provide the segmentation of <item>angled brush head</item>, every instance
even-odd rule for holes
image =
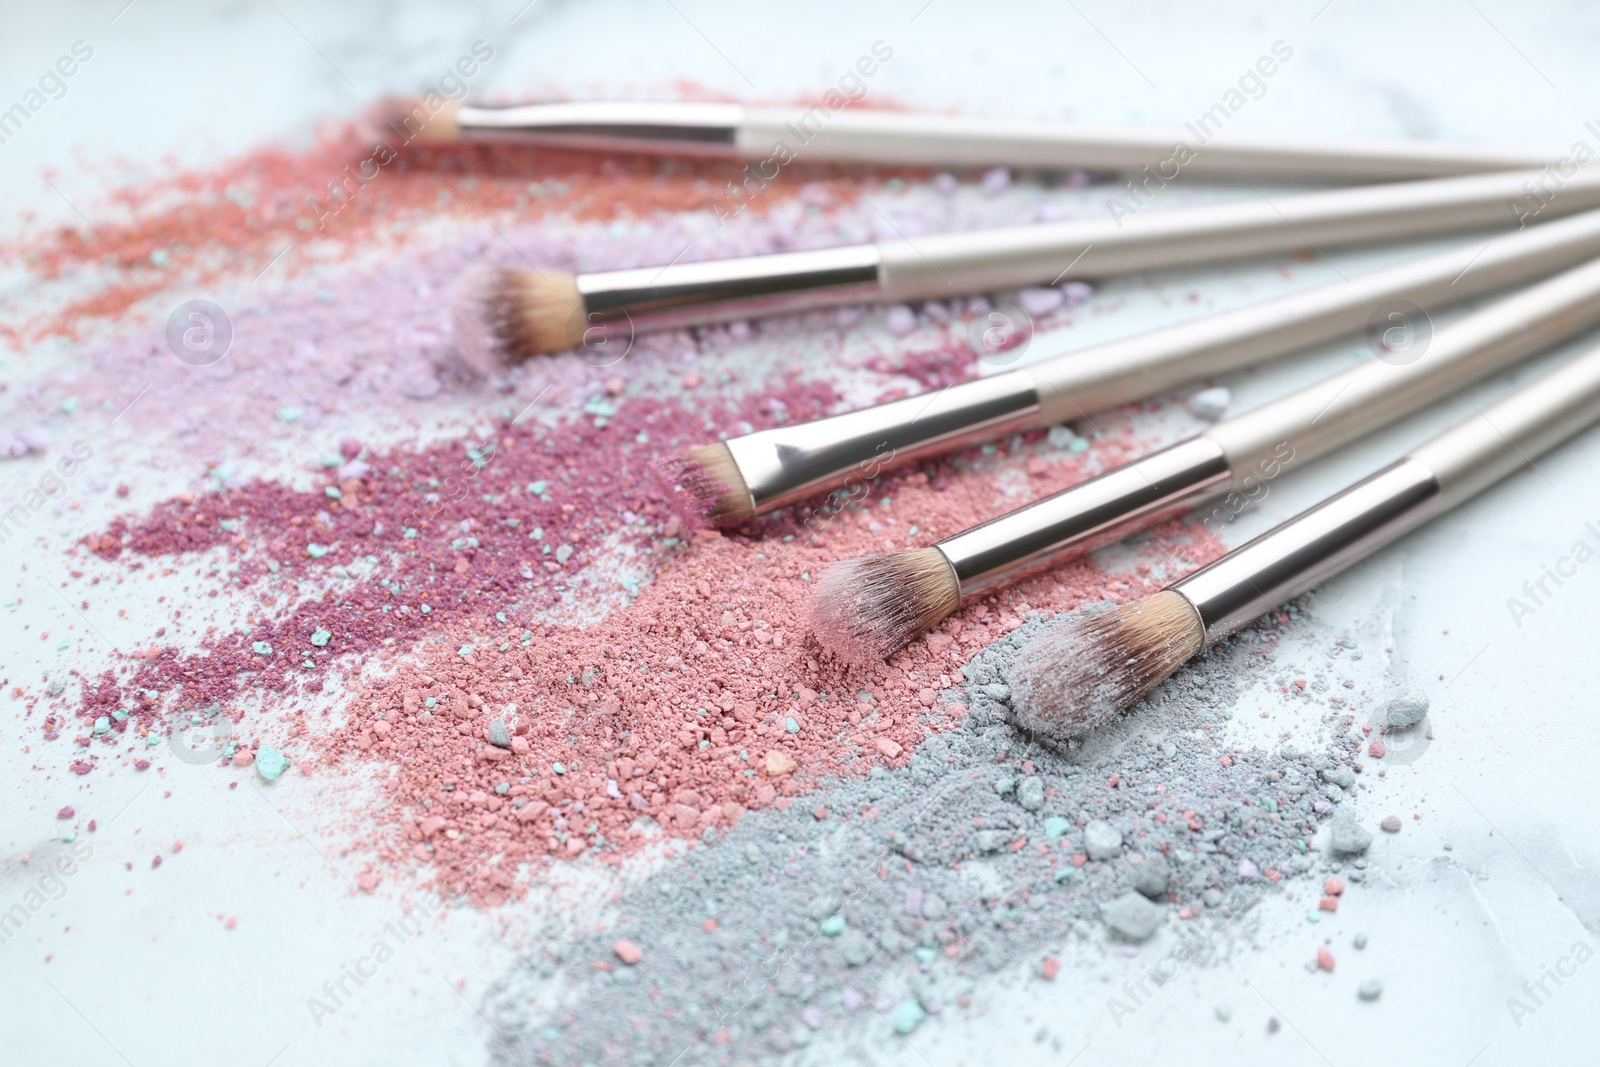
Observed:
[[[1197,611],[1182,594],[1167,589],[1136,602],[1078,613],[1032,639],[1019,654],[1009,673],[1014,721],[1023,728],[1059,742],[1077,738],[1106,723],[1193,657],[1204,644],[1204,626]]]
[[[841,659],[864,664],[887,657],[956,611],[961,601],[959,580],[945,555],[936,547],[869,555],[832,564],[821,576],[812,601],[812,628],[822,645]]]
[[[735,526],[754,516],[754,509],[749,490],[730,449],[722,442],[686,449],[667,463],[668,473],[685,493],[687,517],[702,526]]]
[[[584,333],[583,301],[572,274],[546,270],[494,268],[474,273],[466,279],[457,306],[457,345],[472,363],[500,361],[517,363],[537,355],[567,350],[582,341]],[[476,316],[481,322],[481,340],[474,346],[469,339],[473,332],[471,323],[460,321],[467,316]],[[486,351],[466,351],[467,347],[483,347]]]

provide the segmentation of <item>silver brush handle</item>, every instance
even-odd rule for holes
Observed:
[[[1055,561],[1065,550],[1086,551],[1225,494],[1232,476],[1225,455],[1216,444],[1200,436],[1175,445],[945,539],[935,544],[951,564],[964,597],[1009,580],[1033,567]]]
[[[744,111],[739,105],[704,103],[646,103],[609,101],[518,105],[502,107],[462,106],[453,115],[461,139],[506,141],[594,151],[634,152],[736,158],[738,154],[735,142]]]
[[[1008,579],[1033,566],[1119,538],[1237,489],[1249,500],[1261,483],[1446,395],[1457,386],[1504,367],[1600,320],[1600,260],[1595,260],[1485,308],[1443,330],[1416,363],[1401,367],[1373,360],[1247,414],[1221,422],[1196,437],[1042,499],[936,544],[954,567],[963,597]]]
[[[1281,137],[1167,127],[1123,127],[1012,121],[904,113],[854,108],[746,108],[736,104],[600,101],[491,107],[466,105],[455,111],[455,122],[462,138],[522,142],[577,149],[739,158],[781,166],[794,159],[888,165],[976,167],[1069,168],[1116,171],[1149,169],[1163,183],[1183,174],[1360,180],[1394,180],[1539,167],[1547,160],[1535,152],[1446,143]]]
[[[928,456],[1025,429],[1037,424],[1039,407],[1031,376],[1026,371],[1015,371],[822,419],[755,432],[725,442],[750,493],[752,509],[758,513],[799,501],[854,479],[864,483],[883,471]]]
[[[1282,252],[1307,247],[1323,248],[1485,227],[1510,227],[1518,222],[1516,203],[1527,199],[1539,172],[1510,172],[1363,187],[1274,198],[1260,196],[1237,202],[1176,210],[1143,212],[1128,218],[1097,218],[975,232],[938,234],[882,243],[883,300],[892,301],[930,299],[1145,270]],[[1600,206],[1600,165],[1575,174],[1544,207],[1541,219]]]
[[[975,443],[1078,418],[1361,328],[1385,300],[1406,300],[1434,308],[1568,267],[1600,254],[1600,211],[1592,211],[1374,272],[1044,360],[1019,369],[876,406],[730,438],[726,443],[748,488],[754,512],[761,513],[886,470]]]
[[[1537,172],[1508,172],[1374,186],[1140,214],[1128,219],[1097,218],[1011,228],[930,235],[859,246],[582,274],[576,279],[589,323],[629,321],[635,329],[659,329],[849,303],[931,299],[1088,277],[1280,252],[1308,246],[1321,248],[1475,228],[1510,226],[1519,219],[1515,203],[1527,197]],[[1539,203],[1541,220],[1600,205],[1600,165],[1569,178],[1556,197]]]
[[[1221,637],[1297,596],[1443,512],[1468,499],[1600,420],[1600,346],[1595,348],[1417,448],[1405,458],[1257,538],[1170,587],[1191,601],[1205,626],[1207,641]]]
[[[1417,527],[1442,511],[1440,488],[1432,470],[1422,463],[1407,457],[1169,587],[1185,596],[1197,610],[1209,641],[1233,631]]]
[[[588,322],[594,324],[627,321],[639,328],[664,329],[833,305],[876,302],[881,292],[881,255],[876,245],[860,245],[769,255],[580,274],[575,278]]]
[[[1205,434],[1223,448],[1238,484],[1259,474],[1260,464],[1282,459],[1285,445],[1293,451],[1289,462],[1299,466],[1448,395],[1459,386],[1505,367],[1600,322],[1600,260],[1594,260],[1501,300],[1440,330],[1416,361],[1399,366],[1375,358],[1269,404],[1212,426]]]

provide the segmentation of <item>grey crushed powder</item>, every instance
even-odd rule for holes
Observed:
[[[1354,852],[1363,829],[1324,797],[1361,746],[1360,728],[1341,705],[1323,714],[1320,738],[1306,750],[1234,750],[1221,740],[1233,703],[1270,668],[1277,630],[1267,621],[1199,658],[1147,697],[1136,724],[1125,721],[1063,750],[1034,744],[1008,724],[1006,668],[1019,646],[1042,626],[1034,620],[978,653],[964,670],[967,713],[957,725],[925,739],[905,766],[832,781],[789,811],[759,810],[659,868],[609,906],[606,929],[553,931],[542,950],[504,974],[486,999],[496,1027],[494,1062],[667,1062],[720,1063],[800,1049],[820,1033],[867,1048],[897,1029],[904,1032],[972,1004],[979,979],[1006,970],[1037,973],[1041,957],[1074,941],[1122,953],[1165,927],[1162,947],[1204,964],[1251,934],[1250,911],[1261,898],[1317,877],[1310,839],[1332,810],[1340,816],[1335,844]],[[643,948],[642,962],[613,972],[594,967],[622,937]],[[1276,869],[1281,881],[1242,874]],[[948,724],[936,706],[927,721]]]

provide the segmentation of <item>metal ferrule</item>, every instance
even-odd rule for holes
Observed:
[[[1444,510],[1439,480],[1427,464],[1408,456],[1328,500],[1282,524],[1171,586],[1193,604],[1204,624],[1207,641],[1224,636],[1304,592],[1363,557],[1397,539]]]
[[[1119,539],[1227,492],[1232,475],[1222,447],[1201,435],[1162,450],[937,543],[955,570],[963,597],[993,586],[1035,566],[1057,562],[1064,553],[1087,551],[1110,540]]]
[[[745,110],[738,105],[722,104],[616,102],[558,103],[495,107],[463,106],[456,111],[455,120],[460,138],[505,140],[584,150],[632,152],[736,158],[735,138]]]
[[[582,274],[576,280],[588,322],[595,324],[629,321],[637,328],[659,329],[774,314],[829,305],[874,302],[880,298],[880,253],[875,245],[864,245]]]
[[[755,511],[760,512],[802,500],[824,490],[842,486],[854,496],[869,493],[868,482],[881,471],[1036,425],[1040,402],[1031,373],[1014,371],[956,385],[932,394],[919,395],[825,418],[748,434],[725,442],[748,486]]]

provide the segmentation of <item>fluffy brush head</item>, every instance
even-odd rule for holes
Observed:
[[[836,563],[823,572],[813,596],[812,628],[823,646],[845,661],[867,663],[887,657],[953,613],[960,606],[960,582],[944,554],[935,547],[865,556]]]
[[[686,494],[690,508],[689,518],[697,523],[716,527],[737,525],[754,516],[754,509],[748,487],[727,444],[719,443],[686,449],[667,464],[669,473]]]
[[[1183,594],[1166,590],[1132,603],[1081,612],[1031,640],[1022,650],[1009,672],[1014,719],[1022,728],[1059,742],[1080,737],[1108,722],[1197,653],[1204,643],[1204,627],[1198,614]]]
[[[524,269],[495,268],[471,277],[460,313],[479,315],[493,353],[510,362],[520,362],[534,356],[571,349],[583,340],[585,326],[583,301],[572,274]]]

